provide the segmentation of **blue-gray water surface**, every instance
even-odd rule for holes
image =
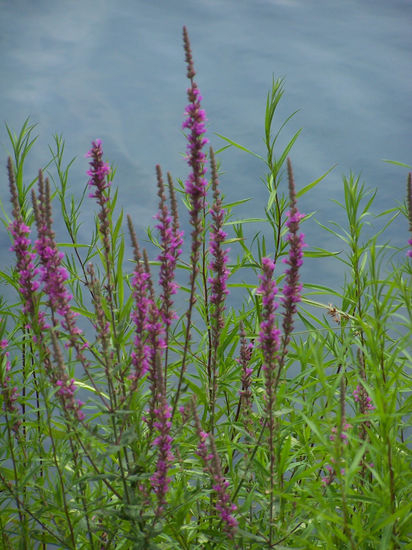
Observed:
[[[263,127],[266,96],[273,77],[285,77],[285,94],[279,107],[277,126],[292,112],[299,109],[284,134],[283,145],[299,127],[304,129],[291,153],[298,188],[306,185],[337,163],[335,170],[300,203],[304,212],[316,211],[320,222],[343,221],[343,215],[329,199],[342,200],[342,175],[354,171],[370,186],[379,188],[376,211],[388,208],[405,200],[406,169],[382,162],[383,158],[411,163],[411,123],[410,100],[412,88],[411,45],[412,2],[408,0],[222,0],[140,0],[102,1],[0,0],[0,140],[3,170],[0,197],[4,204],[8,202],[5,162],[10,148],[4,122],[17,132],[28,115],[39,136],[27,163],[27,182],[51,159],[48,150],[55,134],[62,134],[66,142],[66,160],[77,157],[71,171],[70,183],[73,194],[79,194],[86,181],[87,160],[84,156],[94,138],[102,138],[106,158],[117,166],[116,181],[120,189],[119,203],[131,214],[141,235],[156,211],[155,163],[184,179],[188,171],[183,156],[185,142],[181,127],[186,99],[187,80],[182,45],[182,25],[188,26],[200,90],[208,118],[208,135],[216,150],[225,143],[214,134],[222,134],[263,155]],[[237,212],[238,217],[262,215],[268,194],[260,178],[266,173],[264,165],[249,155],[230,148],[221,154],[222,170],[221,187],[229,201],[250,197],[254,198]],[[342,279],[341,265],[327,260],[307,262],[304,280],[339,286]],[[338,249],[340,244],[311,221],[304,226],[309,247],[322,246]],[[388,234],[396,246],[407,243],[407,220],[400,217]],[[2,265],[8,264],[8,238],[4,230],[0,238]],[[87,239],[91,217],[85,217],[82,236]]]

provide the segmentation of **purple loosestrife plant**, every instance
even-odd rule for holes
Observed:
[[[111,327],[116,343],[118,341],[117,334],[117,322],[115,312],[114,282],[112,250],[111,231],[111,216],[110,193],[111,182],[109,178],[110,174],[110,168],[108,164],[103,161],[102,141],[98,139],[92,142],[92,148],[85,156],[91,159],[90,163],[90,168],[87,172],[89,178],[88,184],[93,190],[89,195],[90,198],[95,198],[100,208],[98,216],[99,223],[98,227],[104,251],[104,264],[106,275],[106,281],[105,288],[107,291],[107,298],[109,306]],[[119,351],[117,348],[117,358],[119,361]]]
[[[134,301],[134,308],[131,314],[131,318],[135,326],[134,346],[131,355],[132,364],[134,369],[130,376],[133,382],[132,388],[136,389],[137,381],[145,375],[149,368],[149,357],[150,353],[148,345],[146,343],[147,336],[146,331],[146,327],[151,299],[149,293],[149,284],[150,274],[145,271],[136,236],[130,216],[127,216],[128,225],[133,247],[135,264],[134,273],[132,280],[132,289]]]
[[[147,279],[148,285],[148,290],[150,298],[148,303],[147,316],[144,327],[147,337],[147,346],[149,370],[148,371],[148,378],[150,382],[150,389],[151,395],[147,422],[151,433],[156,419],[156,408],[158,405],[158,396],[163,390],[165,393],[165,388],[160,388],[159,384],[164,384],[163,376],[159,377],[159,370],[157,367],[157,361],[161,359],[166,348],[165,333],[165,328],[161,318],[160,312],[157,306],[150,271],[149,262],[146,250],[144,248],[143,255],[145,271],[149,276]]]
[[[203,216],[205,204],[207,181],[205,177],[206,171],[206,157],[203,151],[204,146],[208,143],[208,139],[204,137],[206,117],[205,111],[201,107],[202,97],[194,79],[195,73],[190,43],[187,29],[183,26],[183,36],[187,67],[187,75],[191,85],[187,92],[189,103],[185,110],[186,117],[183,123],[183,128],[189,130],[187,137],[187,162],[190,168],[190,172],[185,184],[185,190],[190,202],[190,222],[193,228],[192,234],[191,255],[190,295],[186,318],[186,330],[185,341],[178,383],[175,395],[172,416],[173,417],[177,407],[186,367],[187,356],[189,351],[192,311],[196,301],[195,290],[196,279],[199,269],[198,265],[200,249],[202,242]]]
[[[275,453],[274,449],[275,425],[275,416],[276,390],[275,386],[277,374],[276,370],[279,366],[278,362],[279,340],[280,332],[276,326],[275,317],[275,312],[278,306],[275,300],[277,290],[273,277],[275,265],[271,259],[267,257],[262,259],[262,274],[259,276],[261,283],[256,292],[262,295],[262,321],[260,326],[259,341],[261,346],[263,357],[263,367],[266,391],[265,396],[265,401],[266,415],[265,422],[269,430],[268,443],[270,458],[270,498],[269,521],[269,544],[272,544],[273,516],[273,505],[275,477]]]
[[[155,366],[157,377],[156,389],[157,393],[156,398],[156,405],[153,412],[155,419],[153,425],[158,434],[151,444],[158,448],[158,454],[155,473],[150,478],[153,490],[157,497],[157,507],[155,513],[157,517],[161,515],[164,510],[166,503],[166,496],[170,482],[168,475],[168,471],[174,458],[172,451],[172,444],[173,440],[170,434],[172,424],[170,420],[172,408],[168,404],[166,399],[165,386],[163,380],[162,369],[159,355],[156,355]]]
[[[63,409],[68,413],[74,413],[75,417],[81,422],[85,419],[85,415],[81,408],[83,407],[84,403],[74,397],[76,389],[75,384],[75,380],[67,375],[67,370],[64,364],[63,355],[61,351],[56,333],[52,330],[51,332],[54,356],[56,367],[52,369],[51,375],[53,383],[57,389],[57,394],[60,398],[63,404]]]
[[[192,410],[199,442],[196,453],[203,461],[204,470],[210,475],[212,482],[212,488],[216,494],[215,508],[223,524],[224,529],[229,539],[233,539],[237,530],[238,522],[233,514],[237,510],[237,506],[232,502],[228,491],[229,485],[228,481],[224,478],[218,453],[215,444],[213,436],[202,429],[196,407],[196,402],[194,398],[192,400]]]
[[[191,200],[192,208],[190,212],[192,224],[195,232],[193,245],[201,246],[197,242],[200,234],[199,219],[199,215],[204,205],[204,201],[206,194],[207,181],[205,177],[206,171],[206,157],[202,149],[208,143],[208,139],[204,135],[206,131],[205,124],[206,120],[206,115],[201,106],[202,97],[194,79],[195,73],[189,38],[186,27],[183,27],[184,48],[185,48],[187,67],[187,76],[191,83],[191,87],[187,90],[189,103],[185,110],[186,118],[182,126],[190,131],[188,135],[187,156],[187,161],[191,170],[186,181],[185,189]]]
[[[78,338],[82,331],[76,326],[75,318],[77,315],[70,306],[71,295],[66,288],[66,282],[69,274],[62,264],[63,254],[58,251],[54,233],[52,229],[52,218],[49,179],[43,180],[43,174],[39,170],[39,198],[32,190],[32,201],[38,233],[38,238],[35,243],[36,250],[41,261],[40,274],[40,279],[43,284],[43,290],[48,297],[53,319],[54,326],[59,325],[55,314],[60,315],[62,328],[67,331],[70,341],[70,346],[74,346],[78,351],[79,347]],[[75,385],[74,380],[68,378],[55,332],[52,330],[52,339],[55,359],[58,365],[58,370],[48,368],[49,375],[57,389],[57,393],[61,398],[67,411],[73,411],[78,420],[82,421],[85,417],[81,409],[84,403],[74,399]],[[45,349],[46,355],[50,355],[49,351]]]
[[[10,193],[13,210],[12,212],[13,220],[9,227],[13,240],[13,244],[11,249],[16,255],[17,260],[16,269],[19,281],[19,289],[23,302],[23,311],[32,321],[37,320],[40,331],[47,329],[48,327],[44,319],[44,312],[37,313],[37,302],[35,294],[41,284],[35,279],[40,271],[35,265],[36,254],[32,251],[29,236],[31,229],[24,223],[19,204],[12,162],[10,156],[8,159],[8,172]]]
[[[222,245],[228,234],[223,230],[225,215],[225,211],[222,207],[222,202],[218,185],[219,184],[214,153],[212,148],[210,148],[210,157],[212,177],[213,203],[210,213],[212,220],[212,224],[210,230],[209,252],[211,259],[210,263],[208,267],[212,274],[208,281],[210,285],[210,301],[212,305],[211,326],[211,350],[210,363],[208,367],[210,390],[210,399],[211,421],[210,428],[212,435],[214,432],[215,408],[217,393],[217,354],[221,331],[223,327],[224,323],[225,296],[229,293],[226,284],[229,275],[229,271],[227,267],[228,257],[228,250],[223,250]]]
[[[48,295],[50,308],[62,318],[61,324],[64,329],[68,331],[71,343],[75,342],[81,331],[76,325],[75,321],[76,313],[72,311],[70,304],[72,297],[66,287],[66,282],[68,278],[68,272],[62,264],[64,254],[58,251],[52,226],[50,188],[48,178],[44,182],[41,170],[39,173],[39,195],[38,200],[33,190],[32,194],[33,208],[34,210],[38,233],[38,238],[35,243],[35,247],[41,261],[40,274],[40,279],[43,284],[43,291]],[[56,317],[53,324],[57,324]]]
[[[295,187],[291,162],[288,157],[287,161],[290,203],[290,209],[287,213],[287,219],[286,224],[288,228],[287,240],[289,244],[289,251],[288,258],[282,260],[290,267],[286,270],[285,283],[283,289],[282,305],[284,309],[282,326],[283,330],[281,349],[279,356],[279,368],[278,377],[283,366],[287,352],[287,347],[290,341],[290,337],[294,327],[293,318],[297,309],[296,304],[301,301],[301,294],[302,284],[299,283],[299,269],[303,263],[303,247],[306,246],[304,242],[304,234],[299,232],[299,224],[304,215],[299,212],[297,208]]]
[[[168,175],[171,198],[173,219],[169,212],[167,205],[161,168],[158,164],[156,168],[158,188],[158,195],[160,200],[158,212],[156,218],[159,222],[156,226],[160,234],[160,242],[161,252],[157,258],[160,263],[159,283],[162,289],[162,293],[160,299],[160,314],[165,326],[165,341],[166,347],[164,365],[164,380],[165,388],[167,384],[168,344],[169,341],[169,328],[173,321],[178,316],[173,310],[173,303],[172,296],[177,293],[178,285],[175,279],[175,272],[177,260],[182,252],[181,246],[183,242],[183,232],[179,230],[176,201],[173,194],[173,185],[170,174]]]
[[[225,295],[229,293],[226,284],[229,274],[229,270],[227,267],[229,249],[223,249],[222,245],[228,234],[223,229],[225,215],[225,211],[222,207],[222,202],[218,185],[218,178],[217,171],[213,149],[210,147],[210,156],[212,176],[213,204],[210,213],[213,221],[210,231],[210,235],[209,252],[212,259],[209,265],[212,275],[209,279],[211,290],[210,302],[215,305],[215,323],[217,328],[221,328],[223,324],[223,316]]]
[[[183,232],[176,227],[176,212],[173,220],[169,213],[166,201],[163,179],[161,169],[158,164],[156,168],[158,187],[158,195],[160,199],[159,210],[156,217],[159,223],[156,226],[160,234],[160,240],[161,252],[157,258],[160,263],[159,283],[163,290],[161,297],[161,306],[160,311],[162,319],[166,327],[170,326],[173,320],[177,318],[176,314],[172,309],[173,303],[172,296],[177,293],[178,285],[175,280],[175,270],[177,261],[182,251],[181,246],[183,242]]]
[[[100,139],[96,139],[92,144],[92,149],[86,155],[87,158],[91,158],[90,167],[86,174],[90,177],[88,184],[92,189],[88,197],[97,199],[100,209],[98,216],[100,224],[99,228],[102,236],[106,260],[108,262],[111,250],[109,232],[110,234],[109,213],[109,209],[107,203],[110,201],[107,190],[111,187],[111,183],[108,178],[110,171],[109,165],[103,161],[103,154],[102,143]]]
[[[264,361],[263,368],[266,381],[266,406],[268,411],[273,410],[274,401],[275,397],[274,392],[275,372],[277,368],[280,332],[276,325],[275,316],[275,312],[278,307],[275,298],[278,290],[273,279],[275,264],[270,258],[267,257],[262,259],[262,274],[258,276],[261,282],[256,292],[262,295],[262,321],[260,325],[259,342],[260,342]]]

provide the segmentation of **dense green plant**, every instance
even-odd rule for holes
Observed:
[[[11,237],[16,267],[0,272],[3,288],[16,290],[1,302],[0,349],[0,382],[2,401],[0,461],[0,527],[2,548],[132,549],[261,548],[337,548],[366,549],[411,548],[410,383],[412,318],[411,251],[399,250],[385,242],[385,231],[398,215],[405,215],[412,231],[411,176],[408,181],[408,203],[376,216],[387,220],[371,238],[364,235],[375,196],[353,174],[343,180],[345,225],[321,226],[343,242],[341,252],[305,248],[301,226],[314,216],[300,214],[296,203],[328,174],[296,191],[289,154],[299,132],[278,152],[279,130],[274,130],[274,116],[283,92],[283,82],[274,80],[267,99],[265,123],[266,156],[260,156],[269,198],[263,219],[234,219],[238,203],[226,204],[219,189],[218,163],[223,151],[205,153],[205,121],[186,28],[184,39],[190,85],[184,127],[187,131],[189,175],[184,184],[168,175],[166,187],[160,166],[156,167],[159,201],[156,230],[148,230],[149,250],[141,249],[130,216],[128,220],[133,262],[124,233],[123,212],[116,212],[117,190],[113,191],[114,172],[103,159],[102,143],[96,139],[90,151],[89,181],[79,202],[70,195],[69,170],[73,161],[65,165],[63,140],[56,137],[50,163],[28,184],[23,167],[35,139],[28,121],[17,135],[9,131],[14,158],[7,162],[12,211],[3,205],[3,222]],[[341,290],[299,281],[299,269],[304,257],[341,262],[345,278]],[[80,242],[80,213],[96,201],[95,227],[89,242]],[[52,204],[64,222],[69,242],[58,243],[54,234]],[[178,215],[178,196],[188,212],[192,233],[184,238]],[[226,303],[226,294],[234,288],[245,293],[240,309]],[[249,240],[244,227],[255,222],[268,229]],[[227,145],[246,149],[225,137]],[[205,177],[208,162],[211,167],[210,181]],[[285,192],[285,168],[290,191]],[[37,240],[29,237],[37,228]]]

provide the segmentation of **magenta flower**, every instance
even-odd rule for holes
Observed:
[[[39,282],[35,279],[39,273],[39,269],[35,267],[34,261],[37,255],[32,251],[31,244],[29,237],[31,230],[24,222],[22,216],[18,199],[14,173],[11,159],[9,156],[8,161],[8,172],[11,200],[13,207],[13,220],[9,226],[9,229],[13,238],[13,244],[10,249],[16,254],[17,261],[16,268],[19,281],[19,291],[22,297],[23,303],[23,312],[33,320],[36,315],[35,294],[39,287]],[[48,328],[44,320],[44,314],[39,313],[37,319],[40,331]]]
[[[40,270],[35,267],[34,261],[36,257],[35,253],[31,252],[31,241],[28,237],[31,230],[22,220],[16,219],[8,226],[13,238],[13,244],[10,250],[16,253],[17,261],[16,269],[19,277],[19,291],[23,299],[23,312],[29,315],[34,315],[35,311],[34,298],[34,293],[38,290],[40,283],[35,279]]]
[[[212,170],[213,205],[210,212],[213,221],[210,231],[210,236],[209,251],[212,258],[209,267],[213,274],[209,279],[211,287],[211,294],[210,301],[222,310],[224,298],[229,292],[226,285],[229,273],[227,266],[229,249],[223,250],[222,245],[227,235],[223,228],[225,215],[225,211],[222,207],[222,202],[218,186],[218,179],[213,149],[210,147],[210,155]],[[220,315],[224,311],[219,311]]]
[[[92,144],[92,149],[85,155],[93,160],[90,161],[90,168],[86,174],[90,177],[88,184],[93,190],[89,195],[90,198],[96,198],[101,210],[98,215],[99,221],[99,228],[104,248],[106,264],[106,271],[110,280],[110,252],[111,248],[110,237],[110,212],[107,204],[109,197],[107,190],[111,185],[108,175],[110,174],[110,168],[108,164],[103,161],[103,156],[102,143],[100,139],[96,139]],[[109,286],[112,284],[109,281]]]
[[[110,173],[110,168],[108,164],[103,161],[103,156],[102,143],[100,139],[97,139],[92,142],[92,148],[86,155],[86,157],[91,158],[90,164],[90,168],[87,172],[87,174],[90,178],[87,185],[95,189],[89,194],[89,198],[97,198],[100,205],[104,205],[108,201],[108,197],[105,194],[105,190],[109,188],[111,184],[107,177]]]
[[[346,446],[348,443],[348,439],[347,430],[353,427],[348,422],[343,422],[341,431],[340,436],[341,440]],[[331,433],[329,437],[330,441],[335,441],[335,438],[338,432],[338,430],[335,426],[331,428]]]
[[[49,374],[54,384],[57,389],[56,393],[61,399],[65,410],[74,414],[78,421],[83,421],[85,417],[85,413],[81,410],[84,404],[85,403],[75,398],[75,390],[76,392],[75,381],[73,378],[69,378],[64,363],[63,357],[56,334],[52,329],[51,334],[54,353],[54,357],[56,365],[53,369],[49,369]]]
[[[354,398],[355,402],[359,403],[359,406],[362,414],[365,414],[366,412],[375,410],[375,406],[373,405],[372,400],[368,394],[363,386],[358,384],[353,393]]]
[[[147,335],[145,331],[151,302],[149,291],[150,273],[147,273],[144,267],[137,240],[130,215],[127,219],[133,246],[135,263],[134,274],[132,280],[132,289],[135,306],[130,316],[135,326],[134,348],[131,354],[132,363],[135,371],[129,376],[135,383],[149,370],[149,349],[146,343]]]
[[[40,273],[40,279],[43,284],[43,290],[49,298],[49,305],[53,313],[57,313],[61,318],[61,325],[68,333],[70,340],[69,345],[78,350],[78,337],[82,332],[76,325],[75,318],[78,314],[73,311],[70,304],[72,297],[65,286],[69,274],[62,264],[64,254],[59,252],[55,240],[55,235],[52,229],[52,215],[50,193],[50,186],[47,178],[44,182],[42,171],[39,171],[39,198],[32,190],[32,199],[38,234],[38,238],[35,243],[35,247],[41,262]],[[57,388],[57,394],[61,397],[66,409],[73,411],[79,421],[83,420],[85,416],[81,409],[84,403],[74,398],[75,382],[68,377],[61,352],[58,343],[56,334],[52,331],[52,339],[55,357],[58,367],[57,371],[50,370],[49,375]],[[56,326],[58,321],[54,317],[54,323]]]
[[[273,515],[273,500],[275,481],[275,452],[274,448],[275,428],[275,417],[276,389],[277,377],[280,372],[278,352],[279,348],[279,338],[280,332],[277,327],[275,321],[275,312],[278,306],[275,300],[277,289],[273,280],[273,276],[275,265],[273,261],[269,258],[262,258],[262,274],[258,276],[262,282],[256,292],[262,295],[262,320],[260,326],[259,340],[263,355],[263,368],[265,379],[265,386],[266,392],[265,399],[266,417],[265,422],[268,427],[268,445],[270,457],[270,489],[269,520],[271,526]]]
[[[197,219],[199,212],[203,207],[206,194],[207,181],[205,177],[206,171],[206,157],[202,150],[204,146],[208,143],[208,139],[204,137],[206,117],[205,111],[201,107],[202,97],[196,83],[193,79],[196,73],[194,69],[190,43],[186,27],[183,27],[184,46],[186,54],[186,60],[188,68],[187,76],[191,82],[191,86],[187,91],[189,103],[185,110],[185,119],[182,126],[190,131],[187,137],[188,142],[187,149],[187,162],[191,169],[188,177],[186,181],[185,189],[191,200],[191,222],[195,228],[195,232],[200,230],[197,226]]]
[[[50,308],[62,318],[62,327],[69,332],[72,344],[75,342],[78,336],[82,331],[76,326],[75,318],[78,314],[72,311],[70,304],[72,296],[68,291],[66,287],[66,282],[68,278],[68,272],[62,264],[64,254],[58,251],[52,224],[49,180],[43,181],[43,175],[41,171],[39,173],[39,196],[38,201],[34,192],[32,193],[33,205],[38,233],[38,238],[35,242],[35,248],[39,256],[41,264],[40,271],[40,280],[43,285],[43,291],[48,295]]]
[[[156,168],[159,191],[158,194],[160,198],[159,210],[156,217],[159,223],[156,226],[160,233],[160,238],[161,252],[157,258],[160,262],[160,267],[159,282],[163,290],[161,297],[161,313],[162,319],[166,327],[170,326],[173,320],[177,317],[176,313],[172,311],[173,301],[170,297],[177,292],[178,285],[175,280],[175,270],[177,261],[182,251],[181,246],[183,242],[183,232],[179,230],[174,223],[167,207],[161,170],[158,164]]]
[[[191,265],[189,306],[186,315],[186,341],[183,352],[177,388],[175,393],[172,416],[176,410],[183,382],[183,378],[186,370],[186,364],[188,356],[193,307],[196,302],[196,295],[195,291],[196,279],[199,269],[198,265],[202,240],[203,223],[202,219],[206,193],[207,181],[205,177],[206,170],[205,165],[206,158],[202,149],[208,141],[203,135],[205,131],[204,123],[206,119],[204,111],[201,107],[201,97],[197,85],[193,79],[195,75],[189,38],[186,27],[183,27],[183,35],[187,66],[187,76],[190,80],[191,86],[188,90],[189,104],[185,111],[186,118],[182,127],[189,129],[187,151],[187,161],[191,170],[184,186],[190,202],[190,223],[193,227],[190,260]]]
[[[279,339],[280,331],[277,329],[275,321],[275,312],[278,306],[275,300],[276,295],[278,290],[275,283],[272,279],[275,266],[274,262],[269,258],[262,258],[262,273],[259,277],[261,283],[256,292],[262,295],[262,301],[263,307],[259,338],[264,358],[264,364],[263,368],[268,376],[272,376],[275,367],[277,354],[279,347]]]
[[[293,319],[297,309],[296,305],[301,301],[301,293],[302,286],[299,282],[299,269],[303,263],[303,248],[306,246],[304,242],[304,234],[299,232],[299,224],[304,215],[298,211],[296,203],[296,195],[291,162],[289,158],[287,160],[289,185],[290,205],[290,211],[286,213],[287,219],[286,224],[288,228],[287,240],[289,243],[289,253],[287,258],[282,261],[289,266],[286,271],[283,292],[282,304],[284,309],[282,326],[283,330],[282,349],[280,356],[280,368],[282,368],[293,327]]]

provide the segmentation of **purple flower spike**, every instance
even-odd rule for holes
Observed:
[[[151,299],[149,294],[150,288],[150,274],[145,271],[136,236],[130,216],[127,219],[134,251],[134,258],[135,262],[134,275],[132,281],[132,289],[135,306],[131,314],[131,318],[135,326],[134,349],[131,354],[132,364],[134,367],[134,372],[129,376],[133,381],[135,387],[138,380],[145,375],[149,368],[149,359],[150,353],[148,345],[146,343],[147,336],[145,331],[148,320],[149,310],[151,303]]]
[[[62,354],[57,337],[54,331],[52,329],[51,334],[56,366],[51,373],[51,377],[54,384],[57,389],[56,393],[61,399],[65,410],[74,414],[78,421],[81,422],[85,419],[85,413],[81,410],[84,404],[85,403],[75,398],[75,390],[76,392],[75,380],[69,377],[66,371]]]
[[[192,206],[191,215],[193,224],[193,218],[202,209],[206,192],[207,181],[205,177],[206,171],[205,163],[206,157],[202,150],[204,146],[208,143],[208,139],[202,136],[206,130],[205,126],[206,118],[205,112],[201,107],[201,103],[202,97],[196,83],[193,79],[195,75],[189,38],[186,27],[183,27],[183,32],[184,44],[186,55],[186,61],[188,65],[188,71],[187,75],[191,82],[191,87],[187,90],[189,103],[185,110],[185,119],[182,126],[190,131],[187,137],[188,142],[187,149],[187,161],[191,171],[186,181],[185,189],[191,200]]]
[[[304,215],[298,211],[296,203],[296,194],[291,162],[289,158],[287,160],[289,187],[290,203],[290,211],[286,213],[287,219],[286,224],[288,228],[287,240],[289,243],[289,253],[288,258],[282,261],[290,267],[286,270],[285,283],[283,290],[282,304],[284,309],[282,326],[283,330],[282,347],[282,351],[280,355],[280,368],[282,368],[293,327],[293,319],[297,309],[297,305],[301,300],[301,294],[302,284],[299,283],[299,269],[303,263],[303,249],[306,245],[304,242],[304,234],[299,232],[299,224]]]
[[[11,159],[9,156],[8,161],[8,171],[11,200],[13,207],[13,220],[9,226],[9,230],[13,238],[13,244],[11,249],[16,255],[17,260],[16,269],[18,274],[19,284],[19,291],[21,295],[23,303],[23,312],[33,319],[36,313],[35,299],[34,295],[39,287],[39,283],[36,279],[40,269],[35,268],[34,262],[36,255],[31,248],[31,241],[29,237],[31,230],[24,222],[22,216],[18,199],[14,173]],[[42,314],[39,313],[38,320],[40,331],[47,328]]]
[[[103,204],[109,200],[105,194],[105,190],[110,187],[111,183],[107,178],[110,173],[110,168],[108,164],[103,161],[103,156],[102,143],[100,139],[98,139],[92,142],[92,148],[86,155],[87,158],[91,158],[90,164],[90,168],[87,172],[87,174],[90,178],[87,184],[95,190],[89,194],[89,198],[98,198],[98,202]]]
[[[171,296],[177,293],[178,284],[174,281],[176,264],[179,256],[182,251],[181,246],[183,242],[183,232],[175,228],[167,206],[161,169],[158,164],[156,167],[158,186],[158,195],[160,199],[159,210],[155,218],[160,222],[155,226],[159,230],[160,236],[161,252],[157,258],[161,262],[160,269],[159,282],[163,290],[162,297],[161,314],[164,324],[168,327],[177,316],[172,310],[173,302]]]
[[[275,419],[274,412],[276,400],[276,384],[280,371],[278,361],[279,339],[280,331],[277,329],[275,321],[275,312],[278,306],[275,300],[277,289],[273,280],[272,281],[275,266],[274,262],[269,258],[262,258],[262,273],[259,277],[261,281],[260,287],[257,289],[257,293],[262,295],[262,319],[260,327],[259,339],[263,355],[263,367],[265,379],[265,387],[266,391],[265,400],[266,417],[265,421],[269,429],[268,440],[268,444],[270,455],[270,489],[271,493],[270,512],[270,521],[272,518],[273,500],[275,477],[275,453],[274,448],[275,426]]]
[[[103,159],[102,141],[98,139],[92,142],[92,148],[85,156],[91,158],[90,165],[90,169],[86,172],[89,177],[88,185],[95,190],[89,194],[89,198],[96,198],[100,208],[98,216],[100,222],[99,227],[104,248],[106,264],[106,268],[110,281],[110,252],[111,248],[110,235],[110,212],[107,204],[110,199],[108,191],[111,185],[108,176],[110,173],[110,167]]]
[[[362,414],[375,410],[375,406],[373,405],[372,400],[367,393],[365,389],[362,385],[358,384],[353,393],[354,399],[355,402],[359,403],[360,410]]]
[[[211,228],[209,250],[212,258],[209,267],[213,274],[209,279],[211,286],[211,294],[210,301],[214,304],[221,310],[223,310],[223,306],[224,296],[229,293],[226,284],[229,274],[227,266],[229,249],[223,250],[222,245],[227,235],[223,228],[225,211],[222,207],[222,202],[218,186],[218,178],[213,149],[210,147],[210,155],[212,171],[212,184],[214,201],[210,212],[213,222]],[[219,311],[220,316],[224,311]],[[219,325],[222,320],[218,319]]]
[[[274,262],[269,258],[262,258],[262,273],[259,277],[261,283],[256,292],[262,295],[263,312],[262,313],[262,321],[260,327],[259,341],[260,341],[264,358],[264,364],[263,369],[266,371],[274,369],[278,348],[279,350],[279,338],[280,332],[277,328],[275,322],[275,312],[278,306],[275,300],[277,289],[275,283],[272,279],[275,266]]]
[[[33,205],[38,233],[38,238],[35,243],[35,247],[41,262],[40,273],[44,292],[48,295],[50,308],[62,318],[62,327],[69,332],[71,342],[73,345],[81,331],[76,325],[75,320],[77,313],[73,312],[70,305],[72,297],[66,287],[66,282],[68,278],[68,273],[62,264],[63,254],[58,251],[52,226],[50,191],[48,178],[44,182],[41,170],[39,173],[39,198],[32,192]]]

